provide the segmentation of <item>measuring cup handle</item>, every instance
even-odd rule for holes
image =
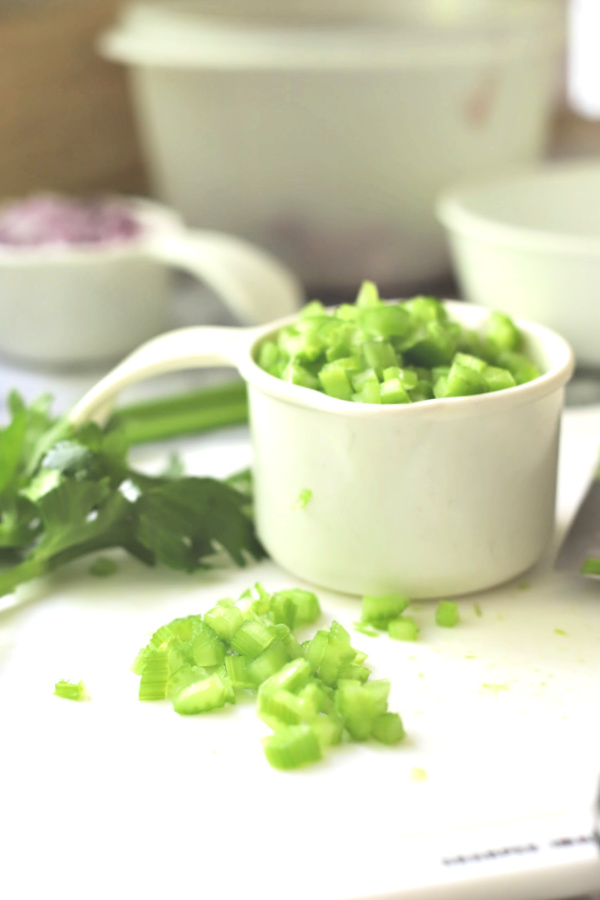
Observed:
[[[263,249],[239,238],[217,232],[184,230],[175,234],[163,235],[152,245],[152,255],[165,263],[182,269],[198,278],[215,292],[231,310],[244,322],[251,324],[263,324],[296,312],[305,300],[303,288],[298,278],[279,260]]]
[[[95,421],[102,425],[109,416],[116,399],[123,389],[142,380],[171,371],[214,366],[238,366],[241,356],[248,352],[255,330],[248,328],[216,327],[197,326],[179,329],[163,334],[141,345],[96,384],[74,407],[69,416],[70,422],[77,427],[88,421]]]

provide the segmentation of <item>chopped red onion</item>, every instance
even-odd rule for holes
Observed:
[[[15,246],[32,247],[48,245],[72,245],[110,243],[130,240],[140,235],[142,227],[126,204],[112,199],[78,199],[49,195],[36,195],[6,207],[0,211],[0,244]]]

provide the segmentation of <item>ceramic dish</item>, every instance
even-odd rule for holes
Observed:
[[[438,215],[447,230],[456,273],[466,300],[542,323],[562,334],[572,344],[578,366],[600,368],[600,216],[600,161],[552,164],[538,168],[508,172],[493,178],[457,186],[443,195],[438,202]]]
[[[68,368],[79,368],[105,361],[114,362],[146,340],[168,328],[169,296],[169,269],[176,268],[187,271],[213,290],[243,324],[261,324],[297,310],[304,300],[303,289],[295,275],[262,248],[223,233],[187,230],[176,213],[158,204],[134,198],[119,198],[119,202],[126,205],[140,226],[138,233],[126,239],[92,244],[27,246],[0,245],[0,354],[31,364]]]
[[[319,585],[352,594],[377,594],[400,590],[415,598],[458,594],[490,587],[519,574],[539,559],[553,530],[559,428],[564,386],[573,369],[572,350],[561,337],[538,325],[520,321],[526,349],[544,373],[532,382],[496,393],[390,406],[346,402],[272,377],[255,364],[254,353],[259,343],[288,320],[257,329],[189,328],[165,334],[137,350],[84,397],[70,415],[76,425],[92,418],[102,422],[124,386],[169,370],[222,364],[236,366],[248,384],[254,463],[256,528],[271,557],[287,571]],[[448,301],[451,317],[474,329],[489,315],[484,308]],[[308,489],[311,500],[303,509],[297,509],[296,498]]]

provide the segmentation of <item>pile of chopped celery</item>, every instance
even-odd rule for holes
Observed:
[[[139,700],[171,699],[175,711],[183,715],[202,713],[235,703],[238,691],[256,693],[258,715],[274,732],[263,741],[266,758],[275,769],[292,769],[321,759],[328,748],[346,741],[364,741],[371,738],[385,744],[397,744],[405,735],[400,715],[388,711],[389,680],[370,680],[371,670],[365,665],[366,655],[351,646],[349,633],[335,620],[329,629],[318,630],[311,639],[299,644],[293,629],[315,622],[321,613],[317,595],[297,588],[269,594],[259,582],[237,599],[223,599],[204,614],[177,619],[159,628],[136,658],[132,670],[140,676]]]
[[[379,298],[377,287],[371,282],[364,282],[354,304],[344,304],[328,311],[318,300],[305,306],[296,322],[280,330],[274,338],[263,342],[258,349],[257,362],[269,374],[294,384],[313,389],[342,400],[378,404],[402,404],[498,391],[531,381],[540,375],[538,368],[523,352],[522,335],[512,320],[502,313],[491,313],[480,332],[467,329],[451,320],[444,305],[434,298],[421,296],[402,302],[388,303]]]

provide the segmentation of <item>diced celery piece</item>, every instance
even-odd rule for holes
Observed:
[[[168,657],[166,649],[162,650],[157,650],[147,657],[142,672],[139,687],[139,699],[143,701],[149,701],[163,699],[166,697],[166,688],[170,675]]]
[[[303,646],[305,657],[309,664],[313,672],[317,672],[319,667],[328,643],[328,632],[324,630],[318,630],[311,640],[307,641]]]
[[[434,395],[433,387],[430,381],[420,380],[416,383],[415,387],[409,390],[409,394],[412,402],[421,402],[427,400],[433,399]]]
[[[237,689],[247,689],[254,688],[256,684],[248,677],[247,670],[248,660],[244,657],[233,654],[229,654],[225,656],[225,669],[228,677],[233,687]]]
[[[320,679],[327,685],[333,686],[337,681],[343,667],[354,660],[356,652],[350,643],[350,635],[338,622],[334,621],[329,631],[327,642],[317,672]]]
[[[290,660],[283,640],[276,640],[271,644],[260,654],[253,659],[249,659],[246,670],[248,677],[256,686],[258,686],[275,674]]]
[[[288,725],[299,724],[303,722],[312,723],[319,713],[317,697],[309,695],[302,697],[296,695],[289,691],[283,690],[259,692],[258,703],[258,716],[275,731]]]
[[[369,683],[364,684],[353,680],[340,680],[335,696],[336,709],[349,733],[354,740],[359,741],[366,740],[371,734],[374,716],[372,699],[365,689]]]
[[[406,610],[411,601],[404,595],[399,593],[391,593],[384,595],[366,595],[362,597],[361,612],[362,622],[372,624],[379,622],[387,622],[387,620],[398,617]]]
[[[312,719],[310,724],[317,737],[322,748],[336,745],[341,742],[343,733],[343,723],[337,715],[333,714],[321,714]]]
[[[339,673],[339,679],[349,679],[364,682],[369,679],[371,672],[367,666],[353,662],[342,667]]]
[[[282,380],[307,388],[314,389],[318,389],[320,381],[298,362],[295,360],[290,360],[287,364],[281,375]]]
[[[315,317],[315,316],[320,317],[324,315],[326,311],[322,301],[314,300],[305,304],[301,309],[300,314],[303,318],[307,319]]]
[[[264,341],[260,346],[258,350],[258,357],[257,361],[259,366],[266,371],[271,372],[280,360],[280,351],[276,343],[272,341]]]
[[[296,620],[296,608],[294,602],[283,592],[274,594],[271,598],[270,617],[274,623],[283,623],[293,630]]]
[[[358,392],[363,388],[366,383],[371,383],[379,385],[379,380],[375,371],[373,368],[367,368],[361,371],[351,375],[351,382],[354,390]]]
[[[260,582],[256,582],[253,586],[245,590],[240,596],[240,601],[249,600],[254,611],[260,615],[264,615],[270,609],[270,595]],[[238,602],[238,608],[242,609],[242,604]]]
[[[208,677],[210,673],[207,668],[193,665],[185,665],[169,676],[166,686],[165,696],[171,699],[179,693],[182,689],[190,684],[195,683]]]
[[[437,625],[444,627],[454,627],[459,621],[459,611],[458,606],[454,601],[441,600],[438,605],[435,612],[435,620]]]
[[[319,373],[318,377],[325,393],[338,399],[345,400],[352,400],[352,388],[346,371],[342,368],[324,368]],[[332,366],[335,364],[326,364]]]
[[[358,393],[353,394],[352,399],[356,402],[361,402],[375,404],[381,404],[381,398],[380,385],[378,381],[366,381],[363,385]]]
[[[378,307],[381,303],[377,286],[373,281],[365,280],[361,285],[356,300],[356,307],[360,309]]]
[[[445,397],[450,397],[465,396],[484,393],[488,392],[488,386],[484,375],[474,369],[455,362],[451,367],[447,380]]]
[[[183,688],[173,696],[173,707],[176,712],[182,715],[198,714],[204,712],[223,707],[227,697],[227,689],[222,679],[214,672],[206,678],[192,683]]]
[[[508,315],[498,312],[492,312],[488,318],[485,327],[485,333],[488,340],[493,346],[497,352],[510,351],[519,351],[522,343],[522,336],[518,328],[512,319]]]
[[[448,375],[443,375],[438,377],[434,384],[433,389],[435,399],[442,399],[447,396],[448,380]]]
[[[405,390],[410,390],[414,388],[418,381],[418,377],[415,371],[397,366],[391,366],[383,371],[383,382],[398,380]]]
[[[402,404],[411,402],[410,396],[402,385],[399,379],[390,379],[380,384],[380,396],[382,404]]]
[[[453,364],[457,363],[465,367],[470,368],[482,374],[487,368],[487,363],[483,360],[472,355],[460,352],[457,352],[454,357]]]
[[[314,729],[306,724],[288,726],[268,737],[263,740],[263,749],[268,762],[275,768],[285,770],[293,769],[320,760],[322,756],[321,744]]]
[[[147,646],[139,650],[131,667],[131,671],[136,675],[141,676],[146,660],[151,651]]]
[[[387,711],[387,699],[389,695],[390,687],[390,683],[388,679],[379,679],[366,682],[362,688],[369,698],[371,705],[371,711],[374,716],[381,715]]]
[[[219,638],[229,643],[236,632],[242,625],[244,621],[243,615],[239,608],[234,605],[227,607],[216,605],[205,614],[204,621],[217,634]]]
[[[381,743],[388,745],[394,745],[402,741],[405,736],[405,730],[400,716],[396,713],[391,712],[387,712],[374,719],[371,733],[373,737]]]
[[[197,666],[210,666],[222,664],[224,660],[225,648],[223,643],[216,632],[205,622],[201,622],[196,630],[192,642],[192,648],[194,661]]]
[[[388,624],[388,634],[392,639],[400,641],[417,641],[419,630],[415,621],[409,617],[400,617],[392,620]]]
[[[302,658],[298,658],[287,663],[261,684],[260,693],[271,691],[285,690],[294,693],[299,691],[308,685],[311,674],[311,668],[308,662]]]
[[[411,329],[411,320],[407,310],[398,305],[382,305],[375,308],[365,309],[359,319],[366,335],[386,340],[395,336],[404,336]]]
[[[418,296],[403,302],[404,306],[414,320],[422,323],[435,322],[445,322],[447,319],[447,314],[443,305],[437,298],[424,296]]]
[[[245,657],[254,658],[258,657],[275,640],[277,635],[272,628],[257,621],[250,620],[245,622],[236,632],[230,643],[233,650]]]
[[[54,693],[55,695],[65,699],[76,701],[81,701],[89,699],[89,695],[85,684],[82,680],[76,683],[68,680],[60,680],[55,684]]]
[[[540,372],[535,364],[522,354],[510,351],[506,351],[498,355],[495,362],[497,366],[507,369],[513,376],[518,385],[526,383],[540,376]]]
[[[271,602],[273,604],[273,598],[277,598],[277,602],[282,598],[288,600],[293,604],[295,611],[294,626],[289,627],[297,627],[313,623],[318,619],[321,614],[321,610],[318,598],[313,592],[306,590],[296,588],[277,592],[272,595]]]
[[[385,341],[371,340],[366,340],[362,346],[362,352],[367,368],[373,369],[376,373],[379,379],[382,378],[384,370],[391,366],[398,366],[398,359],[395,351],[391,343]]]
[[[457,341],[438,321],[432,321],[423,327],[418,339],[405,353],[406,359],[413,364],[431,367],[443,365],[450,363],[457,349]]]
[[[487,366],[483,374],[487,384],[489,391],[495,391],[507,389],[516,386],[516,382],[513,375],[507,369],[491,366]]]

